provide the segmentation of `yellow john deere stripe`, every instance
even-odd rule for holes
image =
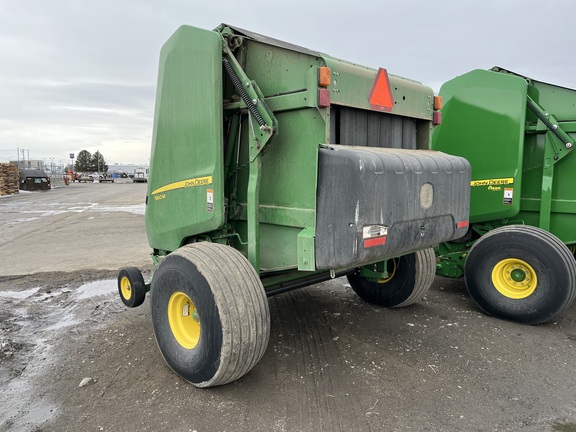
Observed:
[[[212,176],[204,176],[206,177],[201,177],[184,180],[172,183],[161,187],[153,191],[152,195],[173,190],[192,187],[204,186],[212,184]]]

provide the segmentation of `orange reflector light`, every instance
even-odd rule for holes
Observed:
[[[331,83],[331,71],[329,67],[319,67],[318,70],[318,85],[321,87],[328,87]]]
[[[435,96],[434,99],[434,110],[438,110],[442,109],[442,97],[440,96]]]
[[[394,104],[394,100],[390,86],[387,70],[381,67],[378,71],[369,96],[369,103],[372,109],[389,112],[392,111]]]

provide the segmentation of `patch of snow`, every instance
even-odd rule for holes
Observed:
[[[117,289],[117,282],[114,278],[109,280],[103,280],[91,282],[85,284],[79,287],[76,291],[76,295],[78,299],[86,299],[109,294],[114,293]]]
[[[5,298],[16,299],[20,300],[25,299],[35,294],[40,288],[36,287],[37,288],[32,288],[27,290],[21,291],[0,291],[0,298]]]
[[[60,317],[59,320],[51,325],[44,327],[44,330],[47,331],[59,330],[73,325],[79,324],[81,321],[74,316],[69,313],[67,313]]]
[[[145,203],[132,205],[116,206],[100,206],[92,208],[89,210],[100,212],[124,212],[141,215],[145,215]]]
[[[35,191],[19,190],[19,194],[15,194],[1,195],[0,198],[11,197],[22,195],[38,193],[43,192],[41,191]]]
[[[102,206],[98,203],[79,203],[73,206],[62,209],[54,209],[55,206],[65,206],[61,203],[50,203],[43,208],[38,210],[26,210],[26,207],[31,203],[27,201],[18,201],[20,202],[8,203],[7,208],[15,208],[20,213],[30,217],[24,217],[7,222],[12,225],[30,222],[41,218],[57,216],[68,213],[82,213],[87,212],[96,213],[105,213],[122,212],[144,216],[145,212],[145,203],[130,205],[120,205],[116,206],[112,205]]]
[[[39,217],[31,217],[29,218],[17,219],[10,222],[11,225],[22,223],[31,221],[36,220],[41,218]]]
[[[77,212],[82,212],[93,209],[94,208],[98,206],[98,203],[89,203],[85,205],[81,205],[67,208],[68,211]]]

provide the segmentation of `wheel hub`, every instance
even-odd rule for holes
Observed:
[[[527,276],[523,269],[519,268],[515,269],[514,269],[510,272],[510,276],[514,282],[522,282],[526,280],[526,276]]]
[[[388,275],[387,277],[377,279],[378,284],[379,283],[386,283],[392,280],[394,277],[396,273],[397,267],[397,258],[389,259],[386,263],[386,271]]]
[[[187,349],[191,349],[195,348],[199,341],[200,337],[200,318],[193,302],[187,295],[181,292],[176,292],[171,295],[168,304],[167,312],[171,330],[177,342],[183,347]]]
[[[523,299],[529,297],[535,290],[537,286],[537,276],[535,271],[529,264],[522,260],[515,258],[508,258],[497,263],[492,272],[492,281],[496,289],[505,296],[512,299]]]
[[[121,290],[122,296],[126,299],[130,299],[131,297],[131,292],[132,290],[130,282],[128,278],[127,277],[123,277],[121,281]]]

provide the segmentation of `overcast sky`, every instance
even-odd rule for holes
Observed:
[[[211,30],[223,22],[371,67],[385,67],[391,73],[420,81],[438,91],[443,82],[472,69],[500,66],[545,82],[576,88],[576,60],[573,54],[576,38],[573,22],[576,15],[576,3],[572,0],[475,0],[394,0],[336,0],[244,1],[222,0],[207,1],[181,0],[0,0],[0,163],[17,158],[17,148],[25,149],[32,159],[67,161],[69,153],[100,150],[108,163],[148,163],[152,126],[159,50],[168,37],[183,23]]]

